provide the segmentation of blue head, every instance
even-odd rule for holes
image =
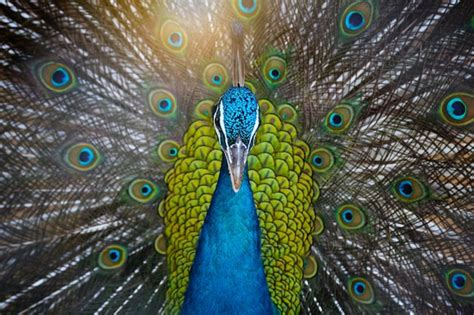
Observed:
[[[226,91],[217,104],[214,114],[214,126],[216,130],[220,144],[225,155],[232,181],[232,185],[235,192],[239,190],[241,183],[246,162],[249,151],[254,142],[256,132],[259,125],[259,107],[255,96],[247,87],[232,87]]]

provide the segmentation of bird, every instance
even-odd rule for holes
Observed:
[[[1,95],[0,312],[8,314],[357,314],[472,314],[474,309],[473,270],[474,262],[473,215],[474,3],[466,0],[311,0],[263,0],[28,1],[1,1]]]

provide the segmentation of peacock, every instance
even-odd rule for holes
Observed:
[[[1,103],[0,313],[12,314],[473,314],[474,308],[473,124],[474,120],[474,2],[467,0],[247,0],[43,1],[1,0],[1,48],[0,74]]]

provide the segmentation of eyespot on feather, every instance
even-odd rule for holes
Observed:
[[[335,160],[334,158],[334,154],[329,150],[325,148],[319,148],[314,150],[313,150],[310,156],[310,162],[312,166],[314,171],[318,173],[324,173],[330,170],[334,165]]]
[[[176,22],[171,20],[166,20],[163,24],[160,31],[161,39],[163,45],[169,52],[181,54],[186,50],[188,43],[188,39],[186,31],[182,28],[180,24]]]
[[[346,7],[341,15],[339,25],[340,30],[344,36],[349,37],[353,37],[359,35],[368,29],[372,23],[374,16],[374,6],[372,1],[358,1],[353,3]]]
[[[196,106],[194,113],[194,115],[196,118],[208,120],[212,118],[212,107],[214,106],[214,102],[211,100],[201,100]]]
[[[287,65],[286,61],[282,58],[277,56],[272,56],[267,58],[263,65],[262,70],[263,77],[266,83],[271,87],[276,87],[281,85],[285,81],[287,72]]]
[[[349,128],[353,121],[354,115],[354,111],[352,107],[348,105],[340,104],[342,105],[338,105],[326,115],[324,122],[324,126],[329,132],[337,134],[341,134],[345,132]]]
[[[162,255],[166,255],[166,246],[167,248],[166,240],[163,234],[161,234],[155,239],[154,246],[156,252]]]
[[[169,163],[174,162],[177,158],[179,150],[179,145],[176,141],[170,140],[163,140],[159,145],[157,151],[159,158],[163,161]]]
[[[135,179],[129,184],[127,192],[130,197],[135,201],[142,204],[145,204],[156,200],[160,193],[159,187],[155,183],[150,180],[146,179]]]
[[[341,228],[348,231],[355,231],[359,230],[365,226],[366,222],[366,218],[365,214],[362,209],[358,206],[354,204],[343,204],[336,209],[336,221]]]
[[[226,68],[222,64],[218,63],[211,63],[205,67],[203,74],[203,80],[206,86],[213,90],[217,92],[221,92],[227,87],[229,79],[228,74]]]
[[[259,99],[258,102],[260,109],[261,113],[264,115],[275,112],[275,108],[271,101],[267,99]]]
[[[52,92],[60,94],[68,92],[75,88],[77,84],[77,80],[75,75],[73,71],[65,64],[53,61],[49,61],[42,64],[38,67],[38,73],[39,79],[43,86]]]
[[[318,271],[318,264],[316,260],[313,256],[309,256],[304,258],[304,264],[303,269],[304,267],[303,274],[304,278],[309,279],[315,277]]]
[[[123,266],[126,262],[128,253],[127,250],[124,246],[115,244],[105,247],[99,254],[98,259],[98,263],[99,267],[105,270],[110,270],[117,269]]]
[[[359,303],[366,304],[371,304],[375,301],[375,297],[374,292],[372,286],[369,281],[361,277],[354,277],[350,278],[347,285],[349,294],[353,300]]]
[[[445,284],[449,291],[458,296],[466,298],[473,297],[474,293],[473,287],[472,278],[471,274],[467,271],[463,269],[459,268],[453,268],[444,273]]]
[[[167,90],[160,88],[151,90],[148,94],[148,102],[151,109],[155,115],[161,118],[173,118],[176,116],[177,104],[175,96]]]
[[[236,14],[240,19],[245,20],[250,20],[256,17],[258,14],[260,10],[261,5],[261,1],[259,0],[232,0],[232,6]]]
[[[422,182],[415,178],[411,176],[402,177],[397,179],[393,182],[391,190],[395,197],[400,200],[404,202],[409,203],[419,201],[427,197],[428,193],[427,189]]]
[[[314,236],[318,236],[322,234],[324,231],[325,227],[324,222],[321,216],[317,215],[316,215],[314,223],[315,224],[315,228],[313,234]]]
[[[294,107],[288,104],[283,104],[279,106],[278,107],[277,111],[279,116],[280,116],[283,121],[293,123],[293,124],[297,121],[298,117],[298,115]]]
[[[95,168],[99,163],[101,159],[101,156],[98,150],[93,145],[86,143],[78,143],[69,147],[66,151],[64,158],[64,160],[68,166],[78,171],[84,172],[89,171]]]
[[[470,124],[474,121],[474,95],[467,93],[461,92],[457,92],[449,95],[442,100],[438,110],[439,114],[443,121],[451,125],[456,126],[466,126]]]

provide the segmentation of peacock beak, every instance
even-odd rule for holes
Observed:
[[[248,147],[242,141],[239,135],[236,142],[229,147],[224,151],[228,166],[231,179],[233,191],[237,193],[241,187],[243,175],[248,154]]]

